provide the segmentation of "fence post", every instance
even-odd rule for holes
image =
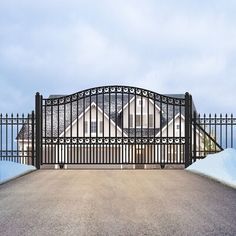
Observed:
[[[39,169],[40,169],[41,161],[42,147],[41,143],[42,144],[42,111],[41,107],[42,105],[42,98],[38,91],[35,97],[35,102],[36,120],[36,168]]]
[[[35,120],[34,111],[32,111],[31,122],[31,130],[32,128],[31,133],[32,137],[31,138],[31,143],[32,141],[31,147],[32,145],[31,154],[31,158],[32,158],[31,162],[34,167],[35,165],[35,148],[34,150],[35,146],[35,132],[34,134],[35,130]]]
[[[189,140],[190,138],[189,144],[190,142],[189,149],[189,154],[190,152],[189,161],[189,165],[193,164],[192,163],[193,151],[192,153],[193,145],[193,128],[192,124],[193,116],[193,109],[192,100],[192,96],[190,93],[189,106],[190,111],[189,114]]]
[[[197,150],[196,150],[197,148],[197,144],[196,146],[197,142],[197,131],[196,127],[197,119],[197,114],[195,110],[194,112],[193,127],[193,148],[194,162],[196,162]],[[200,134],[199,137],[200,139]]]
[[[191,112],[192,108],[191,95],[189,93],[185,93],[185,168],[187,168],[191,163],[191,158],[192,160],[191,153],[191,147],[192,143],[191,138],[191,115],[192,117]]]

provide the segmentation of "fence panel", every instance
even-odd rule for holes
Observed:
[[[202,114],[204,115],[194,113],[193,122],[193,154],[194,160],[204,158],[206,155],[215,153],[223,150],[227,148],[236,148],[236,118],[231,113],[230,115],[226,114],[223,116],[221,113],[220,115],[214,114],[215,115],[209,114],[210,115]]]
[[[35,153],[34,130],[35,124],[34,115],[34,111],[30,114],[24,115],[23,113],[22,115],[16,114],[17,115],[0,114],[0,161],[10,161],[19,163],[24,164],[35,165]]]

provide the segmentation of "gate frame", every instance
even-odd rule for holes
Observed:
[[[192,96],[187,92],[186,91],[184,101],[185,99],[185,143],[184,147],[185,153],[184,157],[185,159],[185,168],[192,164],[192,159],[192,109]],[[36,169],[40,169],[42,162],[42,104],[43,97],[38,91],[35,96],[35,117],[36,115],[35,124],[36,130],[35,134],[36,134],[35,140],[36,158]],[[139,88],[133,87],[137,90]]]
[[[42,157],[42,96],[38,91],[35,96],[35,102],[36,120],[35,118],[36,124],[35,123],[36,129],[36,139],[35,137],[36,143],[36,168],[39,169],[40,169]]]
[[[185,168],[192,164],[192,97],[187,91],[185,94]]]

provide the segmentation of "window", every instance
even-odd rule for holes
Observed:
[[[97,126],[96,121],[91,121],[91,133],[96,133],[96,130]],[[90,122],[86,121],[85,122],[85,133],[89,133],[89,128]]]
[[[100,121],[100,129],[99,130],[101,135],[103,132],[103,121]]]
[[[136,114],[136,127],[141,127],[141,115]]]
[[[96,133],[97,128],[96,130],[97,127],[97,125],[96,121],[91,121],[91,133]]]
[[[129,127],[132,128],[133,128],[133,114],[130,114],[129,117]]]
[[[85,133],[88,133],[88,121],[85,121]]]
[[[138,106],[142,106],[141,105],[145,106],[145,101],[147,100],[143,99],[139,98],[140,99],[137,99]]]
[[[149,114],[149,127],[152,128],[154,127],[154,115],[153,114]]]
[[[180,125],[178,123],[176,126],[177,131],[178,130],[180,129]]]
[[[138,104],[140,107],[142,102],[141,99],[138,99]]]

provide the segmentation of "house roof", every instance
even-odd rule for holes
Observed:
[[[43,136],[50,137],[57,137],[79,116],[83,113],[83,111],[89,107],[91,103],[95,103],[100,110],[109,117],[115,123],[121,128],[121,119],[118,114],[118,113],[135,95],[122,94],[104,94],[98,94],[100,95],[88,97],[74,102],[61,105],[51,106],[44,106],[42,111],[43,123]],[[184,105],[179,110],[179,106],[173,106],[162,103],[162,128],[178,113],[184,114]],[[17,139],[27,139],[32,137],[32,129],[26,125],[24,125],[18,134]],[[154,135],[154,129],[148,129],[142,129],[143,136]],[[135,135],[135,129],[124,129],[124,132],[133,138]],[[165,96],[173,97],[178,98],[184,98],[185,94],[166,94]],[[66,95],[50,95],[48,99],[58,98]],[[136,137],[140,136],[141,132],[141,129],[136,128]],[[159,133],[159,129],[155,129],[155,134]],[[160,103],[156,102],[156,105],[160,107]],[[44,134],[46,126],[46,134]]]

